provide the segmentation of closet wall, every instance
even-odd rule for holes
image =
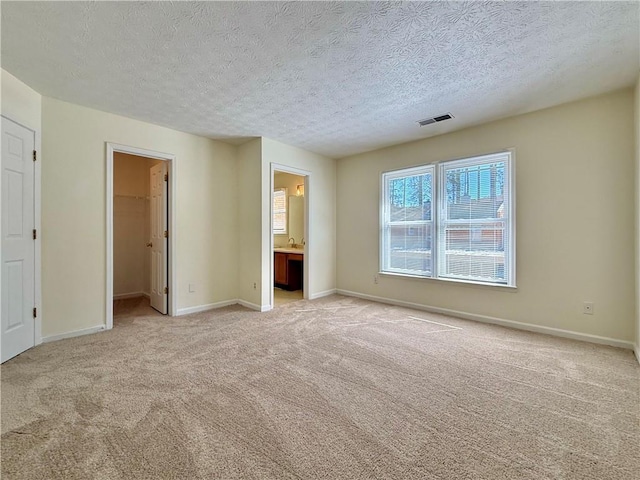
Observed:
[[[114,153],[114,298],[148,294],[150,290],[150,249],[145,246],[150,237],[149,168],[161,161],[120,153]]]

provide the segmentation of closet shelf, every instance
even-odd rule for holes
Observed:
[[[114,198],[128,198],[142,200],[148,200],[151,198],[148,196],[143,196],[127,195],[118,194],[114,195]]]

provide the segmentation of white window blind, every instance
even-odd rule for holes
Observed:
[[[425,276],[432,276],[433,199],[434,173],[433,165],[384,174],[384,205],[382,242],[383,242],[382,257],[383,271],[402,273]]]
[[[510,234],[509,223],[511,219],[509,181],[510,153],[500,154],[444,163],[440,165],[440,203],[438,252],[440,277],[503,284],[510,283]]]
[[[388,172],[382,174],[381,253],[381,271],[391,273],[511,286],[515,285],[515,257],[513,208],[512,161],[510,152],[495,154]]]
[[[273,234],[287,234],[287,192],[285,188],[278,189],[275,189],[273,193]]]

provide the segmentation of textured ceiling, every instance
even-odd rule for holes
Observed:
[[[639,6],[637,2],[421,2],[399,3],[375,2],[96,2],[2,2],[1,66],[44,95],[192,133],[236,142],[247,137],[264,136],[335,158],[453,130],[492,119],[525,112],[631,85],[639,73]],[[415,121],[450,111],[456,118],[436,125],[418,127]]]

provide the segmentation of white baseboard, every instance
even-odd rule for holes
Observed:
[[[640,363],[640,345],[636,345],[638,344],[634,345],[634,351],[637,362]]]
[[[342,295],[360,298],[377,302],[416,309],[435,313],[442,314],[469,320],[499,325],[511,328],[578,340],[628,349],[633,349],[635,345],[631,342],[611,338],[555,328],[526,323],[494,317],[476,314],[420,304],[381,297],[345,290],[337,289],[337,293]],[[636,349],[636,357],[638,353]]]
[[[338,291],[335,289],[332,289],[328,290],[316,293],[309,296],[309,300],[312,300],[328,296],[336,293]]]
[[[106,330],[106,325],[99,325],[93,327],[72,331],[60,334],[53,335],[42,338],[42,343],[47,343],[59,340],[71,338],[91,334]]]
[[[195,313],[202,312],[214,309],[225,307],[231,305],[237,304],[239,300],[234,299],[230,300],[224,301],[214,303],[196,306],[191,307],[179,308],[177,311],[177,316],[180,316]]]
[[[247,308],[261,312],[264,312],[269,311],[272,309],[270,305],[260,305],[245,301],[246,300],[244,300],[239,299],[235,302]]]
[[[114,294],[113,297],[114,300],[128,299],[131,298],[143,297],[150,298],[150,294],[149,294],[145,292],[130,292],[132,293],[118,294]]]

